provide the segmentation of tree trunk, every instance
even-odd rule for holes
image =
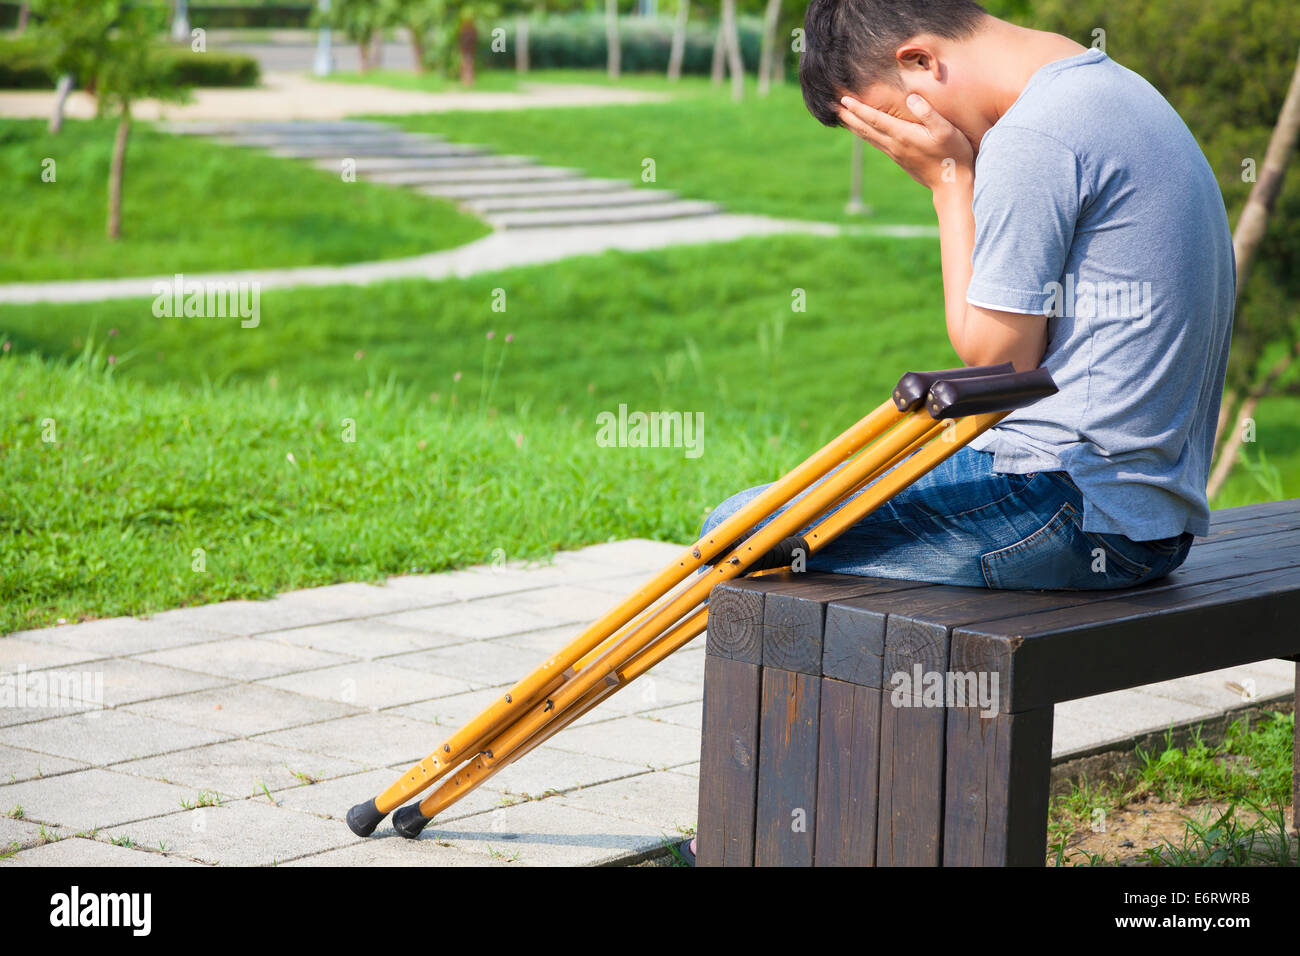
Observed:
[[[476,76],[475,71],[475,59],[477,48],[477,29],[473,20],[465,20],[461,25],[458,37],[460,60],[460,82],[468,88],[474,85]]]
[[[720,14],[713,50],[710,73],[712,85],[721,85],[725,77],[726,63],[726,37],[724,21]]]
[[[516,70],[520,73],[526,73],[530,70],[529,53],[528,19],[521,15],[516,21]]]
[[[621,70],[621,49],[619,32],[617,0],[605,0],[605,21],[607,48],[608,52],[607,66],[609,78],[617,80],[620,76]]]
[[[771,85],[783,85],[786,78],[786,58],[790,46],[788,37],[783,37],[775,44],[775,54],[771,65],[772,69]]]
[[[758,91],[761,96],[768,95],[771,86],[774,62],[777,58],[776,47],[776,32],[780,15],[781,0],[767,0],[764,18],[758,78]]]
[[[370,70],[370,39],[369,37],[358,40],[359,64],[360,72],[365,73]]]
[[[723,0],[723,21],[725,31],[729,70],[731,74],[733,100],[738,101],[743,100],[744,90],[744,72],[736,13],[736,0]]]
[[[1259,247],[1266,233],[1269,219],[1281,191],[1286,170],[1294,150],[1297,138],[1300,134],[1300,59],[1268,147],[1265,159],[1237,225],[1233,241],[1237,268],[1237,297],[1240,302]]]
[[[1233,242],[1237,273],[1235,322],[1238,327],[1246,325],[1241,314],[1244,292],[1259,248],[1267,231],[1269,219],[1281,191],[1286,172],[1300,134],[1300,57],[1267,150],[1266,156],[1234,232]],[[1263,393],[1252,389],[1253,403],[1248,397],[1235,417],[1235,436],[1229,435],[1218,457],[1207,492],[1211,498],[1223,487],[1235,463],[1240,447],[1240,433],[1245,419],[1251,417],[1258,399]],[[1235,390],[1230,390],[1223,400],[1228,407],[1236,406],[1240,396]]]
[[[56,135],[61,131],[66,101],[72,89],[74,80],[72,74],[62,74],[58,81],[54,109],[49,122],[49,132]]]
[[[131,120],[129,104],[123,104],[116,133],[110,171],[107,231],[108,239],[117,240],[121,235],[121,205],[125,158],[130,131]]]
[[[30,10],[30,6],[29,2],[21,2],[19,8],[16,29],[16,35],[21,36],[27,28]]]
[[[681,75],[686,36],[686,30],[690,9],[690,0],[678,0],[678,8],[675,20],[667,72],[667,78],[671,81],[678,81]]]
[[[414,61],[414,73],[421,74],[425,72],[424,59],[425,51],[425,47],[423,35],[418,29],[412,28],[408,28],[410,35],[410,39]]]
[[[1300,344],[1297,344],[1271,368],[1260,385],[1247,395],[1236,415],[1233,431],[1228,434],[1208,483],[1207,498],[1213,498],[1222,490],[1235,464],[1244,440],[1245,423],[1253,417],[1260,399],[1270,394],[1276,383],[1287,371],[1300,354]]]

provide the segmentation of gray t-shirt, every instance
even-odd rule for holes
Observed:
[[[1122,534],[1139,541],[1207,531],[1209,514],[1205,491],[1227,362],[1235,295],[1235,261],[1225,207],[1212,170],[1182,119],[1149,83],[1095,49],[1040,68],[1012,107],[982,139],[977,161],[973,211],[977,229],[968,302],[985,308],[1048,317],[1048,343],[1043,363],[1059,385],[1060,393],[1015,413],[973,445],[995,453],[994,469],[1005,474],[1066,470],[1084,494],[1084,530]]]

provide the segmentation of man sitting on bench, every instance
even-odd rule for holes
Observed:
[[[799,75],[806,105],[822,124],[846,127],[887,154],[932,194],[939,225],[948,337],[967,366],[1012,362],[1019,371],[1046,366],[1060,392],[1013,414],[806,562],[811,570],[995,588],[1109,589],[1135,585],[1167,575],[1185,560],[1194,535],[1207,533],[1209,514],[1205,491],[1227,359],[1235,295],[1235,261],[1224,204],[1212,171],[1184,122],[1152,86],[1099,51],[1054,34],[1022,28],[993,17],[970,0],[811,0]],[[713,528],[761,490],[751,488],[718,506],[704,526]]]

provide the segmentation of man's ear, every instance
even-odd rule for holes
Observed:
[[[943,69],[933,44],[923,39],[914,39],[900,46],[896,52],[896,58],[901,72],[905,75],[910,72],[920,71],[929,73],[936,83],[942,81]]]

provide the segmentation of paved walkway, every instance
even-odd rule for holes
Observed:
[[[465,111],[481,111],[626,104],[664,101],[664,94],[620,87],[544,83],[526,84],[517,92],[484,91],[432,93],[376,85],[320,80],[300,73],[265,73],[258,88],[199,88],[189,104],[175,104],[146,99],[133,105],[133,116],[140,120],[331,120],[359,114],[387,115]],[[49,118],[55,100],[53,91],[0,91],[0,118]],[[83,120],[96,116],[96,99],[79,90],[70,96],[65,107],[66,116]]]
[[[166,128],[181,135],[214,136],[225,144],[264,149],[284,158],[309,161],[336,172],[344,159],[354,163],[358,177],[455,201],[486,220],[497,231],[468,245],[413,257],[343,265],[263,269],[186,276],[196,282],[257,282],[263,290],[304,286],[353,285],[407,278],[438,280],[616,250],[640,251],[676,245],[703,244],[778,233],[839,235],[840,226],[725,213],[717,203],[685,200],[668,190],[636,188],[629,183],[586,176],[582,171],[542,165],[524,156],[503,156],[476,146],[449,142],[437,136],[409,132],[381,123],[358,121],[312,121],[254,122],[218,120],[167,124]],[[62,303],[152,297],[156,283],[171,284],[171,275],[114,279],[0,284],[0,304]],[[934,235],[935,229],[880,226],[875,234],[895,236]],[[852,226],[854,233],[873,230],[871,226]]]
[[[837,227],[819,223],[805,223],[742,215],[721,215],[702,220],[643,223],[631,228],[621,225],[593,226],[497,232],[458,248],[406,258],[345,265],[250,270],[215,274],[186,274],[186,282],[257,281],[264,290],[307,286],[362,285],[393,279],[416,278],[434,280],[557,261],[573,256],[598,254],[609,250],[640,251],[682,245],[729,241],[752,236],[788,233],[835,235]],[[172,275],[116,279],[0,284],[0,304],[25,304],[43,302],[86,302],[110,299],[153,297],[155,282],[172,286]]]
[[[9,852],[0,865],[176,865],[213,864],[576,865],[626,861],[655,850],[695,823],[704,653],[702,637],[451,808],[415,842],[397,838],[386,824],[366,841],[355,838],[342,821],[348,807],[373,795],[650,574],[678,553],[678,546],[634,539],[558,555],[553,565],[531,569],[510,566],[389,579],[386,586],[347,584],[285,594],[266,602],[238,601],[13,634],[0,640],[0,674],[20,675],[8,684],[49,694],[0,708],[0,853]],[[1058,706],[1053,751],[1058,757],[1241,706],[1243,686],[1262,699],[1291,692],[1293,665],[1273,661]]]

